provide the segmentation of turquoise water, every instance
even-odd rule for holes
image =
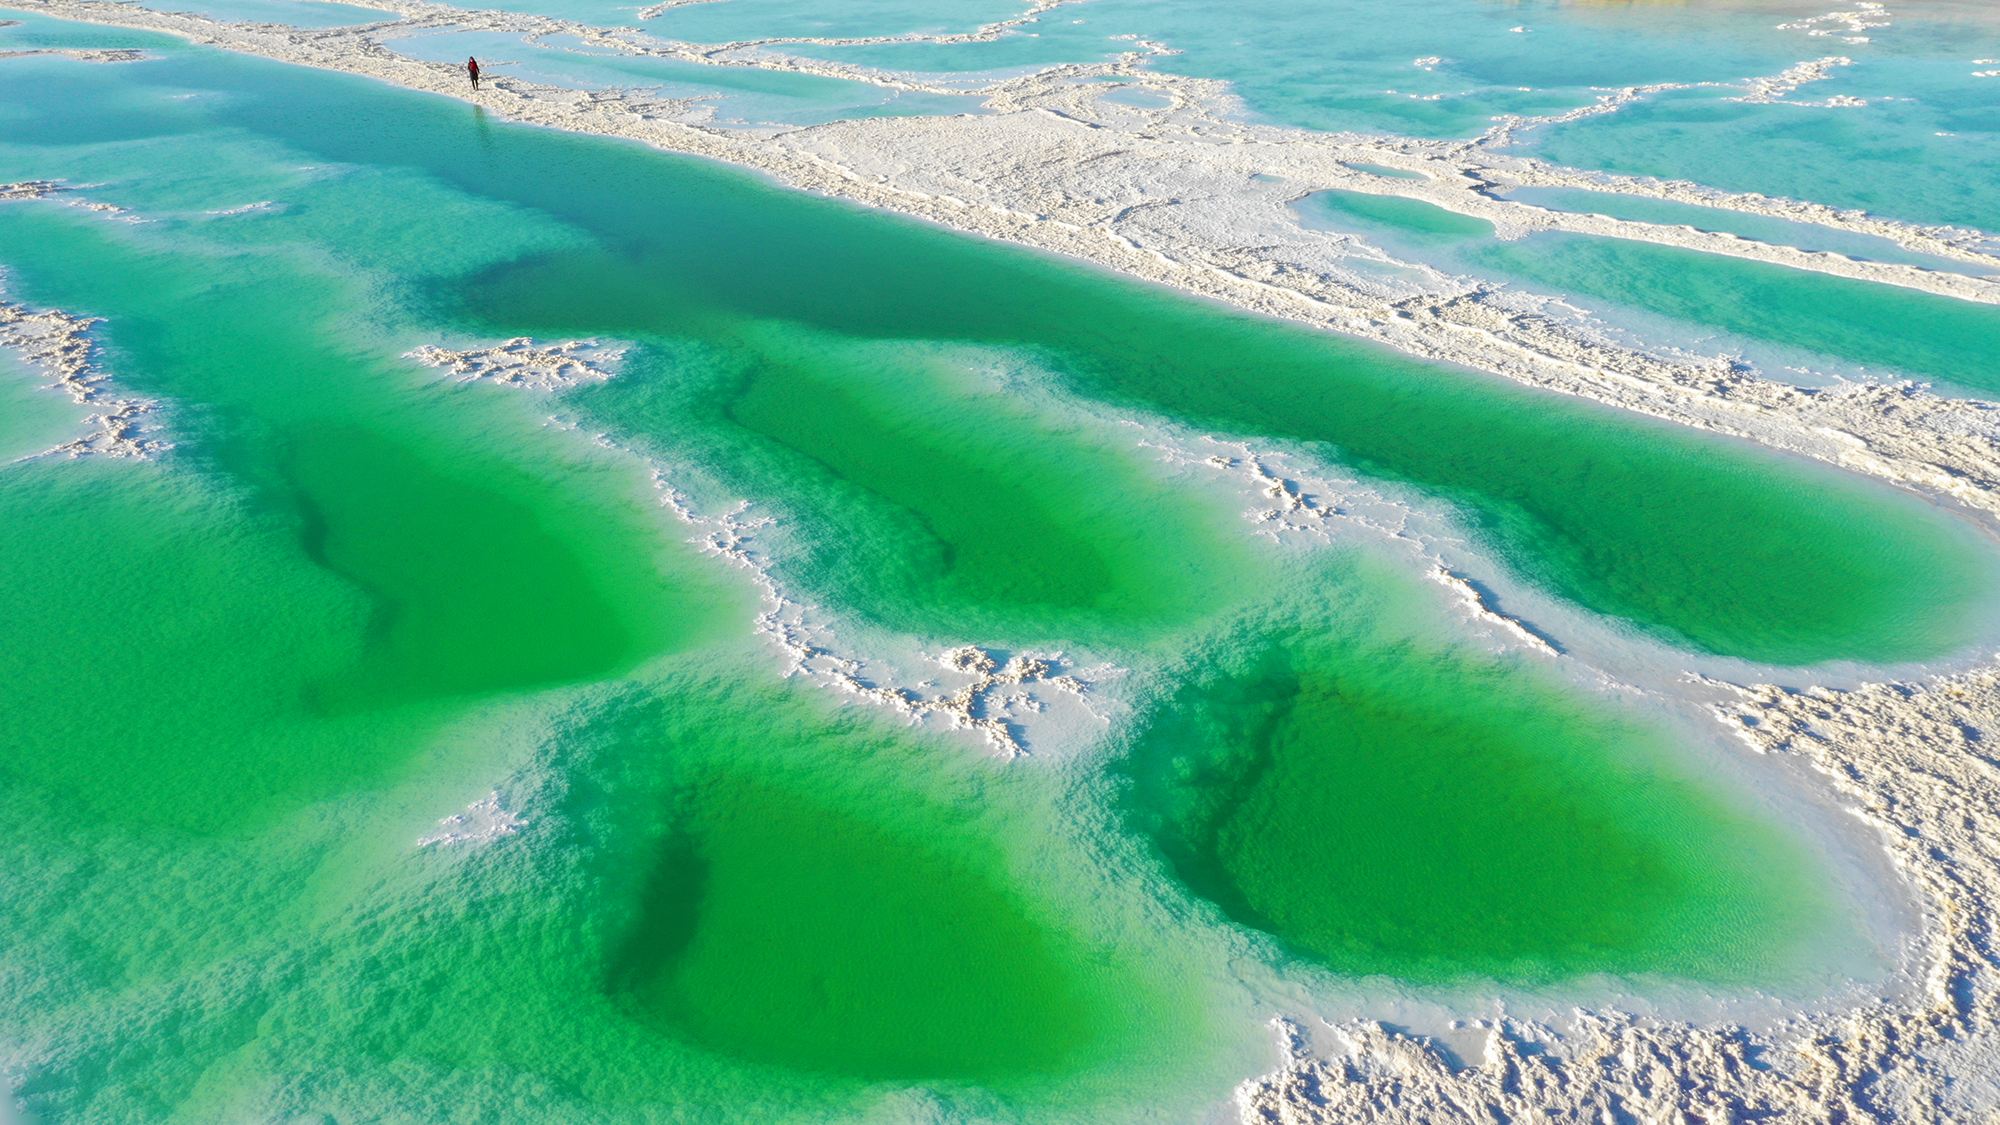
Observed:
[[[1993,360],[2000,337],[2000,307],[1679,249],[1610,239],[1550,234],[1480,248],[1469,257],[1499,274],[1526,279],[1543,290],[1578,293],[1734,336],[1831,358],[1831,365],[1852,364],[1884,377],[1906,376],[1945,383],[1990,395],[2000,392],[2000,367]]]
[[[1990,639],[1994,550],[1982,532],[1906,493],[1718,439],[1194,301],[1093,270],[784,190],[726,168],[492,119],[476,107],[150,38],[31,19],[0,43],[146,45],[156,57],[113,67],[39,57],[0,61],[0,179],[68,178],[142,223],[44,202],[0,204],[5,299],[99,317],[99,360],[124,390],[161,397],[173,452],[154,461],[34,459],[0,465],[0,743],[10,944],[0,955],[0,1025],[25,1109],[48,1118],[1187,1120],[1225,1112],[1236,1083],[1269,1067],[1268,1017],[1384,997],[1596,996],[1607,978],[1630,992],[1815,995],[1871,973],[1882,935],[1853,888],[1860,847],[1770,792],[1787,783],[1721,763],[1712,735],[1591,682],[1594,672],[1472,638],[1417,556],[1358,533],[1325,550],[1282,549],[1253,534],[1246,495],[1141,443],[1170,433],[1233,436],[1363,480],[1464,535],[1486,575],[1533,587],[1592,634],[1637,635],[1691,668],[1719,656],[1784,665],[1950,659]],[[829,651],[909,662],[960,644],[1067,650],[1130,670],[1100,688],[1105,720],[1008,762],[973,738],[845,699],[783,664],[755,631],[761,591],[662,506],[652,469],[710,501],[748,500],[771,577],[830,622]],[[555,396],[449,381],[403,353],[515,337],[600,337],[628,348],[615,378]],[[514,821],[477,843],[418,844],[489,793]],[[44,422],[10,410],[0,440],[40,449]],[[1439,226],[1407,205],[1361,202],[1388,226]]]
[[[1306,223],[1360,235],[1405,258],[1560,296],[1614,324],[1637,327],[1642,336],[1710,351],[1733,347],[1759,361],[1774,377],[1789,377],[1785,368],[1802,365],[1824,372],[1889,379],[1912,378],[1987,397],[2000,392],[2000,371],[1991,360],[2000,338],[2000,307],[1671,246],[1560,232],[1542,232],[1509,242],[1494,240],[1491,224],[1420,201],[1332,190],[1314,193],[1295,206]],[[1647,222],[1679,217],[1683,212],[1610,207]]]
[[[1519,150],[1581,169],[1695,180],[1711,186],[1822,202],[1915,222],[2000,227],[1989,169],[2000,154],[1979,58],[2000,57],[2000,26],[1961,5],[1922,4],[1898,9],[1861,44],[1778,25],[1822,14],[1805,5],[1553,6],[1528,12],[1469,2],[1432,10],[1421,21],[1381,20],[1357,4],[1179,9],[1098,2],[1075,12],[1059,9],[992,42],[954,45],[900,42],[792,49],[807,56],[927,73],[1015,73],[1025,67],[1101,59],[1137,34],[1175,49],[1149,67],[1226,81],[1255,118],[1287,125],[1444,138],[1474,136],[1501,114],[1559,114],[1620,86],[1654,83],[1723,84],[1655,93],[1618,113],[1524,133]],[[1500,248],[1472,259],[1425,258],[1543,291],[1594,298],[1599,312],[1646,338],[1683,347],[1713,344],[1742,352],[1777,377],[1800,365],[1843,376],[1935,380],[1956,392],[1991,393],[1985,311],[1906,292],[1760,273],[1756,266],[1613,246],[1562,254],[1547,240],[1533,248]],[[1676,211],[1673,204],[1625,199],[1604,210],[1651,221],[1684,222],[1792,245],[1937,268],[1940,263],[1877,240],[1773,220]],[[1773,105],[1738,101],[1743,81],[1832,53],[1854,61]],[[888,34],[927,30],[894,5],[850,8],[853,27]],[[725,4],[690,8],[667,17],[744,30],[748,9]],[[812,22],[807,12],[766,6],[767,26]],[[1836,96],[1861,97],[1866,105],[1828,108],[1808,104]],[[1746,303],[1740,293],[1784,290],[1788,298]],[[1697,277],[1697,292],[1683,293],[1662,278]],[[1622,259],[1607,275],[1606,255]]]
[[[1132,43],[1112,38],[1104,27],[1086,22],[1081,25],[1063,21],[985,41],[957,44],[938,44],[923,42],[886,42],[847,46],[801,44],[789,49],[801,56],[928,75],[946,76],[1011,77],[1061,63],[1106,61],[1132,49]]]
[[[63,392],[46,387],[34,371],[9,356],[0,360],[0,463],[35,454],[75,437],[83,428],[84,412]]]
[[[1166,72],[1227,80],[1259,119],[1312,128],[1440,137],[1476,135],[1495,114],[1549,114],[1591,102],[1594,87],[1689,78],[1718,80],[1781,70],[1796,60],[1792,37],[1772,30],[1770,17],[1740,12],[1688,13],[1646,8],[1609,21],[1583,7],[1550,5],[1528,11],[1465,0],[1428,6],[1421,20],[1383,19],[1375,6],[1355,1],[1304,6],[1265,2],[1216,7],[1152,5],[1102,0],[1074,9],[1057,9],[1032,26],[997,42],[959,46],[877,45],[805,49],[804,54],[872,65],[924,71],[981,70],[1092,59],[1131,45],[1118,37],[1140,35],[1179,52],[1152,64]],[[1419,69],[1414,59],[1445,59],[1434,71]],[[671,35],[675,18],[693,22],[697,8],[663,22]],[[1632,35],[1631,20],[1643,20],[1647,35]],[[1532,23],[1532,35],[1513,32]]]
[[[1932,270],[1978,274],[1984,271],[1974,264],[1909,250],[1886,238],[1832,229],[1814,224],[1666,200],[1579,189],[1521,188],[1507,192],[1508,199],[1551,210],[1605,215],[1626,220],[1672,226],[1687,226],[1702,231],[1728,233],[1756,242],[1816,252],[1836,253],[1863,261],[1913,265]]]
[[[2000,119],[1993,113],[1992,79],[1971,79],[1975,58],[1996,57],[2000,38],[1988,28],[1933,46],[1934,55],[1910,59],[1864,57],[1834,80],[1809,86],[1797,97],[1815,99],[1841,94],[1874,99],[1864,110],[1816,110],[1728,102],[1718,91],[1681,91],[1620,111],[1615,126],[1605,119],[1587,120],[1539,134],[1525,146],[1533,154],[1564,163],[1618,173],[1681,178],[1699,168],[1701,182],[1724,190],[1764,193],[1859,209],[1912,222],[1959,224],[1990,231],[2000,227]],[[1796,57],[1815,57],[1821,43],[1807,39]]]
[[[1362,0],[1308,6],[1266,2],[1227,7],[1169,7],[1099,0],[1087,6],[1058,8],[992,41],[947,45],[912,42],[787,48],[801,55],[925,73],[979,73],[1104,59],[1131,48],[1133,35],[1165,44],[1177,52],[1150,64],[1168,72],[1226,80],[1258,119],[1309,128],[1448,138],[1471,137],[1502,114],[1544,115],[1587,105],[1603,90],[1653,83],[1729,83],[1780,72],[1805,59],[1844,54],[1856,63],[1791,97],[1806,102],[1842,94],[1868,99],[1867,106],[1837,110],[1731,101],[1739,89],[1668,90],[1617,113],[1527,134],[1523,150],[1588,170],[1695,179],[1713,186],[1858,207],[1912,221],[2000,227],[1992,168],[2000,153],[1987,79],[1973,78],[1979,58],[2000,58],[2000,26],[1976,7],[1933,1],[1896,7],[1889,26],[1869,29],[1865,44],[1778,26],[1824,13],[1808,4],[1549,5],[1523,10],[1466,0],[1430,5],[1421,20],[1384,19]],[[844,4],[833,10],[789,0],[723,0],[672,9],[646,23],[651,34],[700,42],[808,37],[889,37],[962,32],[1019,10],[986,2],[912,8],[905,0]],[[494,7],[551,14],[611,27],[633,25],[641,4],[512,0]],[[268,9],[223,2],[201,10],[244,18],[274,18]]]
[[[1336,230],[1364,232],[1371,243],[1418,258],[1494,236],[1495,227],[1484,219],[1463,215],[1427,202],[1395,196],[1331,189],[1310,194],[1293,205],[1306,225]]]

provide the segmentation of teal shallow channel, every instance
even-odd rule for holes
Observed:
[[[53,1119],[479,1118],[1093,1120],[1199,1116],[1269,1065],[1268,998],[1338,976],[1395,988],[1559,987],[1586,977],[1783,988],[1859,939],[1814,835],[1772,827],[1726,785],[1699,781],[1677,730],[1519,658],[1461,644],[1433,586],[1366,548],[1280,552],[1252,537],[1233,496],[1174,475],[1116,419],[1125,414],[1300,447],[1450,510],[1519,577],[1634,630],[1697,650],[1782,662],[1936,658],[1976,640],[1991,558],[1967,531],[1911,498],[1838,475],[1188,301],[1080,268],[772,188],[737,173],[609,142],[499,124],[458,103],[141,38],[155,58],[112,67],[33,57],[0,62],[0,181],[63,177],[149,221],[137,224],[47,201],[0,206],[7,299],[99,318],[100,359],[124,389],[159,398],[171,453],[149,462],[37,457],[0,466],[1,891],[11,930],[0,960],[0,1028],[28,1110]],[[688,544],[633,449],[779,516],[778,578],[863,634],[939,644],[1085,646],[1156,684],[1095,752],[1009,761],[777,672],[748,577]],[[631,345],[618,376],[559,397],[453,382],[402,357],[417,342],[597,335]],[[415,844],[495,788],[520,823],[481,842]],[[90,45],[99,32],[32,18],[10,36]]]
[[[1617,324],[1633,319],[1665,323],[1676,337],[1719,351],[1716,339],[1755,351],[1778,378],[1787,366],[1806,365],[1826,371],[1928,381],[1989,398],[2000,391],[2000,368],[1992,360],[2000,338],[2000,307],[1894,286],[1664,245],[1562,232],[1543,232],[1510,243],[1494,240],[1492,224],[1417,200],[1337,190],[1317,192],[1299,205],[1306,218],[1363,234],[1391,250],[1453,269],[1522,285],[1534,292],[1559,294]],[[1668,225],[1688,223],[1680,213],[1649,214],[1628,204],[1601,209]],[[1840,251],[1868,258],[1851,244],[1834,243]]]

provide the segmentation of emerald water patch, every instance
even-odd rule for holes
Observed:
[[[1214,612],[1230,601],[1241,578],[1265,566],[1227,503],[1174,485],[1130,430],[1077,414],[997,381],[980,367],[1006,359],[912,344],[869,343],[776,326],[747,334],[744,345],[719,352],[670,347],[638,356],[628,377],[575,398],[595,420],[711,467],[731,488],[778,513],[796,557],[778,559],[779,571],[814,597],[831,598],[864,617],[920,634],[1012,642],[1132,642]]]
[[[1830,919],[1801,854],[1742,809],[1717,798],[1674,765],[1677,748],[1663,733],[1512,661],[1443,650],[1408,633],[1395,608],[1349,593],[1329,618],[1259,623],[1216,643],[1132,735],[1126,763],[1128,818],[1153,838],[1176,876],[1238,924],[1269,934],[1289,953],[1341,973],[1443,983],[1475,978],[1538,985],[1606,973],[1747,981],[1781,975],[1803,936]]]
[[[1229,991],[1176,931],[1153,924],[1143,891],[1099,873],[1049,777],[1012,770],[768,679],[756,668],[703,658],[569,716],[545,747],[562,785],[532,805],[530,827],[491,848],[366,869],[354,914],[306,931],[308,959],[284,991],[293,998],[232,1061],[223,1116],[262,1115],[267,1083],[301,1057],[322,1060],[315,1081],[331,1104],[370,1104],[372,1075],[394,1062],[412,1075],[406,1105],[426,1116],[461,1097],[494,1109],[798,1120],[890,1113],[910,1103],[947,1116],[1005,1120],[1128,1116],[1125,1106],[1193,1114],[1254,1057],[1262,1037],[1253,1022],[1225,1022]],[[121,1046],[116,1086],[146,1081],[158,1064]],[[481,1075],[479,1089],[462,1089],[451,1075]]]
[[[463,700],[614,676],[713,629],[733,605],[747,617],[747,597],[719,594],[709,567],[667,561],[643,480],[634,472],[621,484],[583,453],[534,456],[480,439],[475,421],[530,434],[532,425],[495,403],[411,401],[396,390],[410,375],[342,347],[297,314],[296,297],[321,280],[295,272],[278,288],[247,269],[218,285],[201,262],[142,252],[94,233],[84,221],[14,211],[6,216],[25,249],[13,256],[26,292],[106,315],[105,352],[132,383],[172,399],[185,447],[163,467],[35,462],[0,475],[0,501],[16,511],[0,559],[18,605],[0,624],[20,705],[7,709],[13,769],[114,814],[213,827],[260,815],[268,803],[313,800],[410,757]],[[89,736],[104,707],[115,709],[117,737]],[[75,652],[88,672],[46,653]],[[116,281],[94,268],[113,262]]]
[[[757,1062],[878,1082],[975,1084],[998,1088],[1065,1077],[1100,1062],[1142,1031],[1130,1018],[1137,973],[1122,984],[1085,969],[1097,954],[1030,902],[1002,863],[960,840],[967,818],[912,791],[897,802],[844,785],[814,793],[740,773],[691,777],[675,806],[682,812],[647,877],[640,910],[611,965],[610,987],[640,1018],[711,1050]]]

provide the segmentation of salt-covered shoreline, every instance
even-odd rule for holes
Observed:
[[[87,412],[84,431],[28,458],[100,456],[147,459],[171,447],[157,430],[158,401],[119,393],[96,361],[96,349],[89,334],[94,321],[57,310],[40,310],[7,301],[0,295],[0,349],[13,352],[52,389],[59,391]],[[0,198],[7,198],[6,191],[19,185],[0,185]]]
[[[1725,359],[1645,353],[1560,320],[1530,296],[1474,284],[1402,290],[1343,264],[1339,237],[1301,228],[1287,208],[1305,193],[1332,187],[1415,198],[1490,222],[1507,234],[1553,229],[1678,246],[1999,305],[1996,280],[1803,251],[1689,229],[1544,210],[1494,197],[1508,187],[1573,187],[1700,204],[1888,238],[1910,249],[2000,271],[1986,236],[1671,182],[1588,174],[1495,152],[1496,144],[1550,119],[1513,119],[1472,143],[1324,134],[1243,123],[1222,84],[1148,72],[1145,46],[1114,62],[1056,67],[981,87],[990,116],[848,121],[798,130],[723,131],[659,113],[660,103],[495,78],[475,100],[521,122],[634,139],[759,170],[786,184],[1084,260],[1189,292],[1698,428],[1725,432],[1946,497],[1991,519],[2000,517],[2000,423],[1989,406],[1898,383],[1804,389],[1765,379]],[[1877,836],[1926,904],[1921,957],[1900,997],[1755,1032],[1592,1011],[1564,1031],[1505,1017],[1466,1028],[1485,1040],[1484,1055],[1462,1068],[1431,1044],[1374,1021],[1351,1021],[1309,1037],[1288,1025],[1286,1064],[1238,1091],[1244,1116],[1262,1120],[1729,1119],[1767,1112],[1798,1120],[1968,1118],[2000,1107],[2000,1049],[2000,759],[1986,748],[1987,731],[2000,730],[2000,666],[1914,684],[1878,684],[1847,691],[1738,687],[1720,715],[1756,752],[1793,755],[1818,771]],[[366,27],[310,31],[163,14],[97,0],[0,0],[2,6],[163,32],[243,52],[468,99],[456,70],[401,57],[379,43],[418,28],[453,26],[585,37],[599,47],[633,39],[544,17],[462,11],[416,0],[380,4],[403,18]],[[929,90],[924,82],[769,54],[772,40],[703,49],[643,46],[718,65],[747,63]],[[1061,675],[971,652],[948,654],[953,669],[987,685]],[[1832,67],[1826,58],[1743,83],[1744,97],[1785,98]],[[1114,78],[1164,95],[1169,105],[1153,111],[1107,101],[1091,78]],[[714,549],[726,554],[741,529],[683,507],[663,480],[661,493],[682,519],[722,535]],[[1610,91],[1587,112],[1614,112],[1648,90]],[[1851,32],[1878,26],[1878,4],[1865,17],[1812,24]],[[1348,1049],[1327,1058],[1305,1047],[1330,1035]],[[1417,181],[1367,172],[1359,163],[1419,173]],[[0,327],[28,315],[0,305]]]

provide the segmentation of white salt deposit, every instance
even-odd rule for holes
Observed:
[[[159,401],[120,393],[99,365],[89,331],[95,322],[57,310],[36,310],[0,299],[0,348],[12,352],[54,388],[88,411],[85,431],[33,456],[150,458],[171,447],[156,431]]]

